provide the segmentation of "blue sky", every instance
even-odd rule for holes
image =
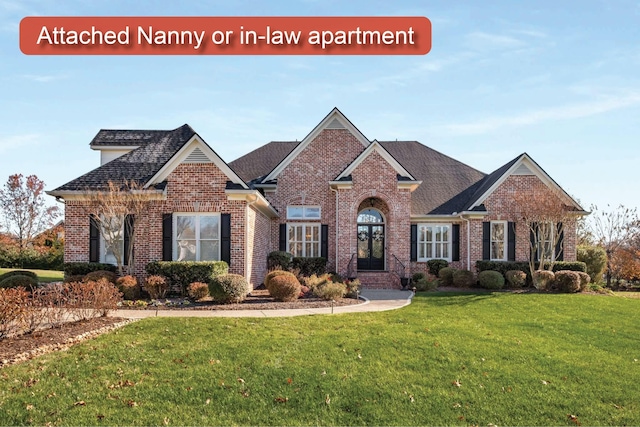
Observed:
[[[640,165],[640,2],[636,0],[567,2],[549,1],[339,1],[335,0],[275,1],[96,1],[0,0],[0,183],[13,173],[36,174],[52,189],[98,166],[100,153],[88,149],[89,142],[100,128],[173,129],[187,122],[228,162],[270,141],[302,139],[335,105],[371,140],[416,140],[487,173],[526,151],[568,192],[588,208],[591,203],[640,207],[638,180]],[[23,56],[18,47],[18,25],[23,16],[60,16],[426,16],[433,22],[432,51],[425,56],[163,56]]]

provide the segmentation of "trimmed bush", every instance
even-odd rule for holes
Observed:
[[[505,273],[505,278],[509,288],[519,288],[523,287],[526,283],[527,276],[526,273],[520,270],[510,270]]]
[[[554,273],[560,271],[565,271],[586,272],[587,270],[585,262],[574,261],[556,261],[553,266],[552,270]]]
[[[209,296],[209,287],[207,283],[199,282],[196,282],[189,284],[187,290],[188,296],[195,301],[200,300],[208,296]]]
[[[416,289],[416,291],[429,291],[434,290],[438,287],[440,283],[440,279],[436,279],[430,280],[425,277],[417,282],[413,282]]]
[[[426,275],[422,272],[417,272],[412,275],[412,279],[411,279],[414,284],[424,279],[426,279]]]
[[[555,288],[560,292],[567,293],[574,293],[580,291],[580,277],[578,272],[566,270],[555,272],[555,278],[553,283]]]
[[[287,270],[289,267],[293,258],[293,254],[283,251],[273,251],[268,254],[267,261],[267,268],[270,270],[276,269]]]
[[[443,259],[434,259],[427,261],[427,263],[428,269],[430,274],[437,277],[439,276],[439,272],[442,268],[446,268],[449,265],[447,261]]]
[[[5,289],[22,287],[28,290],[36,289],[37,285],[37,280],[29,276],[23,275],[12,275],[0,281],[0,288],[5,288]]]
[[[237,303],[242,302],[250,291],[250,285],[242,275],[234,274],[223,274],[212,279],[209,283],[209,293],[215,301],[223,303]]]
[[[440,268],[439,274],[438,276],[443,287],[444,286],[453,286],[453,276],[456,270],[455,268],[451,267],[446,267],[441,269]]]
[[[116,280],[116,285],[119,291],[123,294],[123,298],[126,300],[134,300],[139,298],[141,289],[137,282],[136,278],[130,275],[125,276],[121,277]]]
[[[336,282],[328,282],[316,290],[316,295],[321,298],[325,300],[336,300],[344,297],[347,292],[347,288],[344,284]]]
[[[164,298],[169,288],[169,286],[165,277],[158,275],[151,275],[146,278],[144,288],[153,300],[154,299]]]
[[[264,283],[266,289],[269,290],[271,281],[274,277],[282,275],[285,275],[293,277],[297,280],[296,276],[292,273],[288,271],[280,270],[275,270],[271,271],[265,276]],[[312,286],[307,285],[310,287]]]
[[[473,286],[475,283],[474,276],[473,272],[465,269],[457,270],[453,273],[452,279],[454,287],[462,287],[464,288]]]
[[[73,282],[66,285],[66,290],[69,307],[74,309],[74,314],[81,319],[87,319],[100,316],[107,316],[108,312],[117,308],[117,304],[121,301],[122,296],[114,284],[110,282],[107,279],[103,278],[96,281],[77,282]]]
[[[606,251],[602,247],[596,246],[578,246],[577,251],[577,260],[586,264],[586,273],[590,275],[591,283],[598,283],[602,281],[604,272],[605,272],[607,261]]]
[[[111,283],[116,284],[118,277],[116,273],[104,270],[94,271],[89,273],[85,275],[83,281],[97,281],[101,279],[105,279]]]
[[[292,275],[277,275],[270,280],[269,294],[276,300],[287,302],[296,300],[299,296],[301,290],[301,286],[297,278]],[[313,292],[317,292],[317,288],[316,290]]]
[[[85,276],[83,275],[71,275],[69,276],[65,276],[63,282],[66,283],[77,282],[81,282],[83,281]]]
[[[26,276],[30,277],[35,280],[37,281],[38,278],[36,273],[26,270],[14,270],[0,275],[0,282],[9,277],[17,275]]]
[[[526,276],[525,284],[531,282],[529,263],[527,262],[501,261],[493,261],[481,260],[476,262],[476,268],[478,272],[487,271],[487,270],[496,271],[502,274],[506,277],[508,271],[515,270],[522,271]]]
[[[536,289],[541,290],[548,290],[553,282],[556,275],[552,272],[547,270],[536,270],[533,275],[533,284]]]
[[[327,259],[322,257],[310,257],[306,258],[300,257],[294,257],[291,262],[290,267],[293,270],[299,270],[299,274],[306,277],[314,274],[321,275],[325,273],[326,269]]]
[[[69,262],[64,264],[63,268],[64,270],[65,276],[80,275],[85,275],[91,272],[96,271],[110,271],[115,273],[117,269],[116,265],[101,263],[79,262]]]
[[[479,273],[478,275],[478,279],[480,287],[487,289],[495,290],[502,289],[505,283],[505,279],[503,275],[496,271],[487,270]]]
[[[581,272],[577,272],[580,278],[580,291],[583,291],[589,288],[589,284],[591,281],[590,277],[587,273]]]
[[[187,287],[190,283],[199,282],[208,283],[214,278],[220,275],[228,273],[228,266],[226,262],[222,261],[203,261],[199,262],[171,261],[155,261],[145,265],[146,272],[150,275],[159,275],[167,278],[169,285],[180,289],[182,295],[186,295],[187,291]]]

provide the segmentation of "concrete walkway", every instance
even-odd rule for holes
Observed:
[[[292,309],[257,310],[190,310],[186,309],[174,310],[117,310],[110,312],[109,316],[135,319],[151,317],[290,317],[294,316],[328,314],[332,313],[332,307],[322,308]],[[412,291],[388,290],[362,290],[361,297],[366,301],[362,304],[334,307],[333,314],[383,311],[397,309],[409,305],[413,296]]]

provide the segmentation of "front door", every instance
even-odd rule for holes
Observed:
[[[357,265],[358,270],[384,270],[384,225],[360,224],[357,227],[358,244],[357,249],[358,258]]]

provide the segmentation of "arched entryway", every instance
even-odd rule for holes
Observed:
[[[384,217],[378,209],[372,207],[369,207],[359,210],[357,218],[357,270],[384,270],[385,264],[385,224]]]

